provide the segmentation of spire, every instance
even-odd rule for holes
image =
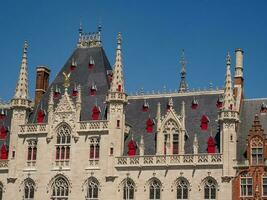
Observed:
[[[185,103],[186,102],[182,101],[182,106],[181,110],[182,122],[183,127],[185,130]]]
[[[156,116],[157,120],[157,128],[159,129],[161,126],[161,106],[160,102],[158,102],[157,107],[157,118]]]
[[[113,78],[111,84],[111,92],[124,92],[124,82],[123,71],[122,60],[121,41],[122,41],[121,37],[121,33],[118,33],[117,42],[116,55],[114,67],[113,72]]]
[[[23,54],[20,69],[19,76],[15,92],[14,99],[28,99],[28,78],[27,61],[27,52],[28,44],[26,40],[24,43]]]
[[[187,91],[186,76],[186,63],[184,50],[183,48],[182,53],[180,60],[181,68],[180,75],[181,77],[180,84],[178,92],[180,93],[185,92]]]
[[[140,140],[139,151],[140,156],[144,156],[144,152],[145,148],[144,150],[145,147],[144,142],[144,138],[142,133]]]
[[[228,53],[226,59],[226,68],[227,66],[226,73],[225,83],[224,94],[224,110],[228,110],[233,108],[234,103],[233,92],[232,84],[231,69],[231,60],[229,52]]]

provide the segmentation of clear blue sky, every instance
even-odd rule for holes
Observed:
[[[143,87],[145,91],[162,90],[164,85],[169,89],[177,89],[180,78],[179,73],[180,69],[179,60],[181,49],[185,49],[187,64],[187,81],[190,88],[200,88],[209,87],[210,80],[216,86],[223,86],[225,71],[225,58],[227,51],[230,51],[234,68],[234,49],[238,47],[244,49],[245,93],[246,98],[267,97],[266,79],[267,69],[267,1],[234,0],[230,1],[222,0],[191,0],[163,1],[155,0],[151,1],[135,0],[130,1],[120,0],[75,0],[71,1],[39,0],[2,1],[0,9],[0,22],[1,26],[0,39],[1,43],[0,48],[1,69],[0,86],[0,97],[5,100],[9,100],[13,95],[21,59],[23,42],[26,38],[30,45],[28,54],[31,96],[32,98],[35,81],[35,67],[40,64],[44,64],[50,67],[52,71],[52,79],[64,64],[74,49],[77,41],[79,22],[82,21],[85,30],[89,32],[95,31],[99,20],[103,23],[103,39],[104,47],[111,64],[113,64],[116,44],[116,34],[121,30],[123,38],[123,51],[126,82],[127,91],[135,91]]]

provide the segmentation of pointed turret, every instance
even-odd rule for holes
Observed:
[[[232,84],[231,69],[231,61],[229,52],[228,52],[226,60],[226,68],[227,66],[226,73],[225,83],[224,94],[224,102],[223,109],[226,110],[232,110],[234,105],[233,90]]]
[[[27,60],[27,52],[28,44],[26,40],[24,43],[23,54],[20,69],[18,80],[15,92],[14,99],[28,99],[29,90],[28,87],[28,77]]]
[[[179,88],[178,92],[180,93],[185,92],[187,91],[186,76],[186,63],[184,50],[182,50],[182,53],[180,61],[181,67],[180,75],[181,77]]]
[[[113,78],[111,84],[111,89],[110,87],[111,92],[124,92],[124,79],[123,72],[122,57],[121,40],[122,42],[121,33],[118,33],[117,40],[116,58],[113,71]]]
[[[143,135],[141,135],[139,147],[139,152],[140,156],[144,156],[145,147],[144,143],[144,139]]]
[[[194,154],[198,154],[199,145],[198,142],[197,134],[195,134],[193,144],[193,152]]]

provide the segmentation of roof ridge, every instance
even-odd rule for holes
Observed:
[[[254,98],[248,99],[244,99],[244,101],[254,101],[267,100],[267,96],[266,98]]]

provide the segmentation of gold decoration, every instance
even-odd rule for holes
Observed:
[[[64,72],[63,71],[64,79],[64,87],[67,88],[70,86],[70,78],[71,72],[67,74]]]

